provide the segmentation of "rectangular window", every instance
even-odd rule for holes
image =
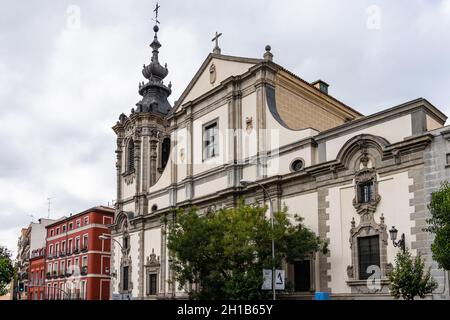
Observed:
[[[58,264],[59,263],[55,262],[53,268],[53,274],[56,275],[58,274]]]
[[[66,231],[66,225],[63,225],[62,228],[62,232],[65,233]]]
[[[59,292],[58,288],[58,284],[56,282],[54,285],[54,299],[57,300],[58,298],[58,290]]]
[[[52,273],[52,264],[50,263],[48,264],[48,268],[47,272]]]
[[[64,287],[63,283],[60,283],[60,294],[61,300],[64,300],[65,299],[64,288]]]
[[[218,126],[217,121],[213,123],[209,124],[204,127],[203,138],[203,159],[206,160],[214,157],[218,155],[219,154],[218,145]]]
[[[79,220],[77,220],[76,223],[77,228],[80,228],[81,224],[81,221]]]
[[[75,241],[75,251],[79,251],[80,249],[80,237],[77,237]]]
[[[86,300],[86,281],[81,281],[80,286],[80,299],[85,300]]]
[[[84,225],[88,225],[89,223],[89,217],[85,217],[84,220]]]
[[[73,224],[71,221],[69,224],[69,230],[72,230],[73,228]]]
[[[61,263],[60,270],[61,274],[65,274],[66,270],[65,269],[65,263],[63,260]]]
[[[74,273],[79,275],[80,271],[79,260],[80,259],[76,258],[75,257],[74,262],[73,268],[72,268]]]
[[[72,239],[69,239],[68,243],[68,247],[67,250],[69,254],[71,254],[73,250],[72,245]]]
[[[359,277],[360,280],[367,280],[372,273],[372,272],[368,273],[367,271],[368,267],[372,266],[376,266],[380,267],[380,256],[379,241],[379,237],[377,234],[376,236],[364,237],[358,237],[358,255]]]
[[[59,252],[59,244],[58,242],[55,246],[55,255],[58,256]]]
[[[54,233],[54,232],[53,228],[51,231],[50,229],[50,237],[52,237]]]
[[[123,269],[123,276],[122,283],[123,291],[128,291],[129,272],[129,268],[128,266],[124,266]]]
[[[373,192],[373,182],[366,182],[358,185],[358,195],[359,203],[368,203],[372,200]]]
[[[83,267],[87,267],[88,263],[87,264],[88,257],[87,256],[83,256],[82,261],[82,265]]]
[[[56,235],[59,235],[59,231],[60,231],[59,227],[57,228],[56,229]]]
[[[83,249],[86,250],[88,249],[88,235],[84,235],[83,238]]]
[[[61,244],[61,250],[64,255],[66,252],[66,243],[64,240]]]
[[[157,293],[157,274],[155,273],[149,273],[148,275],[147,294],[150,295],[156,295]]]

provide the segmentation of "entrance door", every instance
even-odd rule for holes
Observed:
[[[295,291],[298,292],[307,292],[311,291],[311,279],[310,260],[305,260],[301,261],[298,261],[294,263],[294,273]]]

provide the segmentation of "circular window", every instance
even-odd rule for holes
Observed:
[[[296,172],[301,171],[304,167],[304,160],[300,159],[295,159],[291,164],[291,171]]]
[[[158,206],[155,204],[154,204],[151,209],[152,212],[154,212],[158,210]]]

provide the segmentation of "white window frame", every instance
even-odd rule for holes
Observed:
[[[76,227],[79,228],[81,227],[81,220],[79,219],[77,220],[76,221]]]
[[[219,118],[216,118],[204,124],[202,128],[202,157],[203,161],[205,161],[218,157],[220,153],[219,135]],[[213,126],[214,124],[216,128],[216,132],[213,133],[214,139],[214,143],[209,145],[208,147],[206,145],[206,131],[207,127],[209,127]],[[213,155],[209,156],[207,151],[207,147],[208,148],[213,148]]]
[[[79,252],[81,249],[81,237],[79,236],[78,235],[75,239],[75,248],[78,248]],[[78,246],[77,244],[78,241]]]
[[[83,237],[83,244],[82,248],[86,247],[87,248],[88,248],[88,244],[89,240],[88,234],[84,234]]]
[[[88,266],[88,256],[86,255],[82,257],[82,267]],[[86,263],[83,262],[86,261]]]

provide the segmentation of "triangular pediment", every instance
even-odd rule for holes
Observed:
[[[232,76],[237,76],[246,72],[252,67],[264,60],[260,59],[256,59],[223,55],[219,54],[211,53],[207,57],[193,78],[176,103],[173,110],[174,112],[180,106],[201,96],[211,90],[221,85],[221,82]]]

